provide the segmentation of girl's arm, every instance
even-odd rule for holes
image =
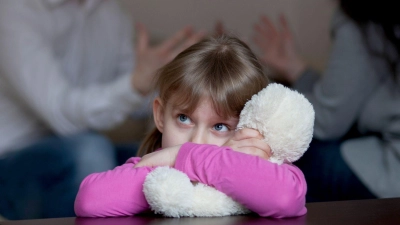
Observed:
[[[175,168],[187,174],[191,180],[207,184],[226,194],[242,204],[252,211],[257,213],[261,216],[269,216],[278,218],[304,215],[307,211],[305,207],[306,182],[303,173],[296,166],[286,164],[278,165],[258,157],[234,151],[228,147],[220,147],[213,145],[202,145],[191,143],[185,143],[180,149],[175,164]]]
[[[99,173],[95,173],[88,176],[82,182],[75,201],[75,212],[77,216],[88,217],[104,217],[127,216],[131,216],[142,212],[150,208],[145,198],[142,190],[145,177],[153,169],[149,167],[133,168],[133,167],[141,158],[135,157],[136,158],[131,158],[123,165],[108,171]]]

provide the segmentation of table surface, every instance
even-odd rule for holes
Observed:
[[[6,221],[0,221],[0,225],[103,225],[107,224],[118,225],[181,225],[188,224],[195,225],[199,224],[216,225],[259,225],[263,224],[296,225],[325,224],[323,225],[338,224],[345,225],[349,224],[376,225],[382,224],[383,225],[400,224],[400,198],[390,198],[386,199],[366,200],[343,201],[314,203],[307,203],[308,214],[300,217],[281,219],[264,218],[250,215],[244,216],[236,216],[205,218],[166,218],[154,216],[141,216],[113,218],[77,218],[73,217],[67,218],[42,219],[32,220]]]

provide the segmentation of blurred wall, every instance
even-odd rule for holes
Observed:
[[[200,29],[212,31],[217,20],[222,21],[227,29],[231,31],[249,43],[257,53],[257,51],[251,40],[254,24],[259,20],[259,16],[264,14],[275,20],[281,12],[285,14],[293,31],[297,46],[299,51],[306,61],[318,69],[322,69],[325,65],[328,56],[330,44],[329,31],[330,18],[336,5],[335,0],[227,0],[120,0],[128,14],[131,13],[135,22],[140,22],[147,26],[152,37],[152,40],[156,42],[172,34],[183,26],[191,24],[196,29]]]

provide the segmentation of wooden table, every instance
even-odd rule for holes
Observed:
[[[393,225],[400,224],[400,198],[393,198],[389,199],[369,200],[346,201],[315,203],[311,203],[307,204],[308,212],[305,216],[293,218],[279,219],[264,218],[255,216],[235,216],[211,218],[165,218],[153,216],[142,216],[114,218],[63,218],[13,221],[1,221],[0,225],[104,225],[108,224],[113,225],[184,225],[188,224],[193,225],[259,225],[263,224],[276,225],[328,225],[332,224],[349,225],[355,225],[359,224],[364,225]]]

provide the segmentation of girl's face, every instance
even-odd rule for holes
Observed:
[[[172,107],[172,104],[168,104],[164,105],[161,100],[158,98],[154,100],[153,109],[155,124],[158,129],[162,134],[162,148],[170,147],[183,144],[186,142],[191,142],[201,144],[212,144],[221,146],[233,136],[239,119],[237,118],[233,118],[225,119],[219,116],[214,109],[211,101],[207,98],[202,99],[193,113],[189,114],[184,114],[182,109]]]

